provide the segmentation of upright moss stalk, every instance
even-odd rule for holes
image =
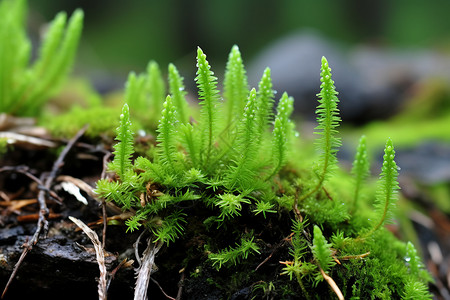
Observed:
[[[398,196],[398,191],[400,188],[397,181],[398,175],[398,168],[394,160],[395,156],[394,147],[392,141],[388,138],[384,152],[382,169],[378,185],[379,185],[376,198],[376,210],[379,217],[376,224],[371,232],[378,230],[383,224],[392,220],[393,214],[393,210],[395,209]]]
[[[365,180],[369,175],[369,171],[370,165],[368,159],[366,140],[366,137],[363,135],[360,139],[357,148],[354,162],[353,163],[353,167],[351,172],[355,179],[355,184],[354,197],[351,209],[351,212],[354,212],[356,208],[358,200],[359,200],[362,186],[363,186]]]
[[[200,128],[200,159],[203,167],[208,173],[212,170],[207,170],[210,162],[210,159],[214,150],[213,147],[216,137],[218,129],[218,120],[217,111],[219,107],[219,91],[217,88],[217,77],[215,77],[207,60],[206,61],[206,56],[200,48],[197,49],[197,68],[198,66],[197,76],[195,79],[198,85],[200,102],[201,107],[199,124]]]
[[[116,172],[121,180],[124,181],[126,180],[127,174],[132,168],[132,164],[131,157],[134,152],[134,140],[133,133],[131,129],[131,124],[130,117],[129,108],[127,104],[125,104],[122,109],[122,113],[120,116],[120,124],[117,130],[117,136],[116,140],[119,142],[114,146],[114,160],[108,166],[110,170]]]
[[[180,124],[188,124],[189,120],[189,110],[187,102],[185,97],[187,93],[184,86],[183,79],[180,75],[176,66],[170,63],[168,67],[168,73],[169,89],[174,103],[177,108],[176,112],[179,116]]]
[[[166,100],[163,105],[164,109],[163,108],[162,114],[157,131],[158,131],[157,141],[159,142],[158,149],[162,152],[159,156],[161,159],[160,163],[161,163],[167,168],[174,172],[175,166],[175,160],[177,156],[177,148],[176,134],[175,132],[178,120],[177,119],[175,108],[172,102],[172,96],[167,96]]]
[[[289,119],[293,111],[293,98],[289,97],[285,91],[282,96],[279,102],[277,109],[277,115],[275,119],[274,124],[272,144],[272,159],[273,169],[271,173],[268,178],[272,177],[279,172],[282,167],[286,162],[288,153],[290,146],[291,140],[293,136],[293,125]]]
[[[231,167],[227,175],[228,187],[232,189],[237,186],[249,186],[254,177],[253,169],[258,150],[257,146],[258,134],[256,131],[258,129],[257,122],[257,113],[258,109],[257,105],[256,90],[252,89],[251,91],[244,109],[243,117],[241,121],[238,125],[234,161],[235,159],[235,165]]]
[[[249,91],[247,78],[242,59],[241,54],[237,45],[234,45],[229,55],[228,61],[227,63],[224,81],[224,96],[227,100],[226,105],[226,113],[225,126],[232,126],[236,124],[242,115],[243,109],[245,104],[245,100],[248,96]]]
[[[319,98],[319,104],[316,111],[318,125],[315,133],[320,135],[316,142],[317,148],[320,154],[317,171],[318,181],[316,185],[303,195],[301,200],[305,199],[319,191],[322,187],[326,179],[331,176],[332,172],[337,168],[337,160],[336,156],[338,148],[341,144],[340,138],[336,137],[338,132],[337,129],[341,120],[339,116],[337,92],[332,79],[331,69],[326,58],[322,56],[320,77],[321,85],[320,84],[321,92],[317,95]]]

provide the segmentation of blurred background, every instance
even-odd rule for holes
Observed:
[[[30,28],[39,29],[38,25],[50,21],[58,11],[67,11],[70,15],[75,8],[82,8],[85,13],[85,25],[76,65],[78,74],[90,77],[97,89],[103,92],[122,87],[129,71],[142,72],[150,60],[156,60],[164,71],[170,61],[174,63],[185,78],[185,83],[194,87],[196,47],[201,46],[220,81],[223,77],[224,67],[229,52],[234,43],[239,46],[248,71],[250,84],[255,87],[266,65],[271,67],[275,89],[281,92],[286,91],[296,99],[297,111],[310,115],[316,105],[314,96],[318,90],[320,59],[322,55],[326,56],[332,66],[337,88],[341,93],[343,119],[358,123],[390,116],[404,100],[404,96],[415,83],[433,77],[450,80],[450,21],[448,17],[450,2],[445,0],[433,0],[433,5],[419,0],[374,1],[342,0],[338,1],[246,0],[208,1],[204,0],[128,1],[105,1],[70,0],[62,1],[40,0],[30,2]]]

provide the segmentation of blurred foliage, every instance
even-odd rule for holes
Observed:
[[[384,141],[385,133],[389,132],[391,138],[395,140],[397,145],[402,146],[416,146],[424,141],[437,140],[446,141],[450,140],[450,131],[441,129],[450,128],[450,88],[444,81],[432,79],[424,82],[419,86],[417,86],[415,95],[407,101],[398,114],[388,120],[381,120],[370,123],[362,128],[350,130],[353,141],[356,141],[359,136],[364,132],[373,144],[381,145]]]
[[[435,0],[431,6],[428,2],[400,0],[363,1],[351,0],[329,1],[325,0],[311,1],[289,1],[249,0],[207,1],[203,0],[131,1],[61,1],[41,0],[30,3],[32,10],[42,15],[39,17],[49,21],[58,11],[71,11],[78,7],[85,11],[86,19],[86,30],[83,37],[82,50],[78,62],[85,66],[98,67],[106,71],[110,68],[127,72],[131,69],[139,71],[150,59],[154,59],[162,65],[173,62],[181,69],[190,66],[194,55],[193,50],[198,46],[208,50],[209,56],[213,61],[225,63],[226,51],[234,44],[239,44],[242,51],[251,57],[259,50],[275,39],[294,30],[305,28],[314,28],[331,38],[349,43],[378,41],[393,46],[413,46],[448,45],[450,40],[450,23],[441,21],[447,19],[447,13],[450,9],[450,2],[445,0]],[[171,61],[177,57],[178,61]]]

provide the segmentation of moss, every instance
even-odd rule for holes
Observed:
[[[394,217],[398,194],[397,169],[393,144],[389,138],[386,143],[383,166],[377,186],[368,177],[369,164],[364,137],[356,152],[355,165],[351,175],[338,167],[336,154],[341,143],[337,129],[340,124],[337,95],[327,60],[322,58],[322,91],[319,95],[316,153],[310,151],[311,147],[296,148],[294,127],[290,117],[293,101],[285,92],[280,99],[275,116],[271,116],[268,109],[263,113],[259,111],[258,101],[270,101],[270,72],[265,72],[260,85],[262,91],[248,90],[246,86],[237,47],[232,47],[225,85],[225,96],[233,98],[231,103],[219,101],[217,82],[202,50],[198,49],[197,57],[200,112],[198,123],[186,123],[187,118],[177,112],[180,101],[168,96],[163,104],[162,116],[158,124],[156,142],[152,155],[130,162],[131,153],[128,147],[124,156],[122,143],[129,144],[132,133],[128,129],[132,125],[120,125],[114,160],[110,166],[124,165],[130,170],[111,168],[118,176],[118,181],[100,180],[96,191],[109,201],[115,201],[125,209],[137,211],[126,223],[132,231],[145,227],[153,233],[155,240],[166,243],[170,249],[174,243],[183,248],[195,240],[198,244],[182,259],[195,282],[203,280],[229,297],[240,294],[253,295],[269,292],[276,295],[294,293],[309,299],[334,297],[384,299],[408,297],[427,284],[428,278],[416,272],[412,273],[405,262],[407,245],[396,238],[383,226]],[[149,182],[159,185],[157,198],[150,198]],[[180,88],[180,80],[171,80],[172,84]],[[278,274],[286,275],[269,285]],[[272,134],[268,134],[269,124],[273,124]],[[234,114],[241,117],[235,120],[229,117]],[[270,264],[263,259],[273,256]],[[258,272],[259,267],[266,269],[264,273]],[[241,107],[242,114],[233,112]],[[245,94],[247,99],[235,99]],[[202,278],[206,273],[212,278]]]

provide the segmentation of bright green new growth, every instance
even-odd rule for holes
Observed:
[[[398,174],[398,168],[394,160],[395,156],[395,153],[392,141],[388,138],[384,152],[382,170],[380,176],[379,183],[378,181],[379,186],[376,197],[376,207],[377,215],[381,217],[373,229],[372,232],[380,228],[384,223],[389,222],[392,218],[398,196],[399,185],[397,180]]]
[[[227,63],[224,81],[224,96],[227,100],[226,107],[226,126],[233,126],[234,120],[239,120],[242,114],[246,99],[248,95],[248,83],[246,73],[238,46],[234,45],[229,55],[228,61]]]
[[[406,249],[406,254],[405,259],[409,266],[409,270],[410,274],[414,276],[418,276],[420,275],[420,271],[422,271],[423,265],[417,253],[417,251],[414,246],[411,242],[407,242]]]
[[[319,158],[317,171],[318,181],[314,188],[302,196],[302,200],[314,194],[319,191],[325,181],[333,172],[337,167],[337,159],[336,154],[341,143],[340,139],[335,136],[338,133],[337,128],[341,120],[339,116],[339,110],[337,106],[339,101],[337,97],[338,92],[335,89],[334,82],[332,79],[331,69],[325,57],[322,57],[320,78],[321,84],[320,86],[321,90],[319,94],[317,94],[319,104],[316,111],[318,124],[316,128],[317,132],[313,132],[320,135],[316,142],[317,148],[320,154]]]
[[[265,132],[263,131],[267,130],[272,116],[272,109],[274,101],[274,91],[272,88],[272,84],[270,72],[270,68],[266,68],[261,79],[259,83],[258,90],[258,121],[260,125],[260,131]]]
[[[290,143],[293,135],[293,126],[289,118],[292,113],[293,109],[293,98],[288,96],[286,92],[282,95],[277,108],[277,115],[275,119],[273,132],[272,147],[272,163],[274,167],[271,174],[270,174],[269,178],[273,176],[278,173],[282,166],[286,163],[288,151],[290,147]],[[290,128],[291,130],[287,129]]]
[[[183,83],[183,79],[180,75],[175,65],[170,63],[168,68],[168,72],[169,90],[176,107],[177,107],[177,113],[179,117],[181,124],[187,124],[189,121],[189,114],[188,107],[185,96],[187,93]]]
[[[422,300],[433,299],[428,290],[428,286],[422,282],[417,281],[413,281],[411,280],[406,283],[405,287],[405,291],[400,299],[405,300],[415,300],[420,299]]]
[[[354,162],[353,163],[353,167],[351,171],[352,174],[355,178],[355,189],[353,202],[352,207],[352,211],[354,211],[356,207],[358,200],[360,196],[360,192],[363,184],[365,180],[369,175],[370,164],[368,158],[366,141],[366,137],[363,135],[360,139],[357,148]]]
[[[165,87],[159,66],[156,62],[150,60],[145,73],[137,74],[134,72],[130,72],[125,87],[125,101],[129,106],[131,111],[131,115],[138,121],[153,129],[150,124],[157,124],[161,114],[165,97]]]
[[[312,252],[320,267],[326,274],[329,270],[335,263],[331,255],[332,254],[331,245],[327,242],[320,229],[316,224],[314,227],[314,237],[313,241]]]
[[[256,90],[252,89],[245,106],[241,122],[237,125],[237,134],[235,146],[235,154],[234,158],[235,164],[230,169],[227,175],[228,187],[232,189],[237,186],[246,186],[251,185],[251,182],[254,178],[254,169],[255,159],[257,158],[258,146],[255,142],[260,139],[258,138],[257,113]]]
[[[152,116],[151,120],[155,122],[159,119],[162,109],[162,104],[165,98],[166,91],[164,81],[158,64],[154,61],[150,61],[147,67],[147,74],[148,80],[146,90],[149,96],[150,101],[149,102],[148,108],[151,112]]]
[[[200,103],[201,107],[199,124],[200,128],[200,156],[201,168],[209,172],[208,168],[212,154],[217,133],[218,114],[217,110],[219,106],[219,91],[217,88],[217,77],[215,77],[207,60],[206,61],[206,56],[200,48],[197,49],[197,76],[195,80],[198,86]]]
[[[160,163],[165,167],[171,170],[175,169],[175,160],[178,152],[176,148],[177,144],[175,132],[174,128],[176,127],[178,122],[174,105],[173,105],[171,96],[167,96],[166,100],[163,105],[164,109],[163,108],[162,114],[157,131],[159,133],[157,137],[158,144],[158,148],[160,152]]]
[[[243,195],[235,195],[226,193],[226,194],[219,195],[219,200],[214,204],[217,206],[221,209],[221,214],[219,215],[219,219],[223,220],[226,218],[230,218],[241,215],[240,212],[242,209],[242,204],[244,203],[249,204],[251,203],[249,199],[246,199],[241,196]]]
[[[119,177],[122,181],[125,181],[127,177],[127,173],[132,169],[131,155],[132,156],[134,152],[134,140],[133,133],[131,129],[131,124],[130,117],[129,108],[127,104],[125,104],[122,109],[122,113],[120,116],[120,124],[117,130],[117,136],[116,140],[119,142],[114,146],[114,160],[108,166],[109,170],[116,172]]]
[[[169,66],[169,85],[170,95],[166,97],[156,131],[156,144],[151,146],[147,157],[139,156],[131,162],[133,134],[130,128],[128,106],[124,105],[113,161],[109,168],[119,176],[118,181],[100,180],[97,185],[97,193],[135,214],[125,222],[131,232],[143,226],[150,230],[155,240],[168,245],[175,242],[184,243],[196,235],[199,229],[206,251],[195,254],[207,256],[217,270],[225,266],[253,264],[255,259],[262,261],[257,255],[269,246],[266,241],[253,233],[276,223],[274,220],[294,215],[291,232],[283,232],[275,243],[287,244],[293,261],[284,261],[283,274],[296,278],[301,296],[311,299],[317,285],[333,283],[341,288],[350,283],[354,285],[341,291],[346,298],[367,297],[372,291],[377,297],[384,298],[394,295],[392,289],[397,289],[396,295],[427,295],[425,276],[415,273],[417,268],[398,261],[399,251],[393,244],[394,239],[383,226],[390,217],[398,185],[392,141],[387,142],[375,213],[368,218],[379,221],[375,225],[367,223],[367,218],[349,212],[361,196],[369,168],[365,136],[360,140],[352,172],[355,178],[351,196],[341,196],[330,179],[326,188],[322,184],[332,176],[337,164],[336,154],[340,141],[336,136],[339,121],[336,94],[326,58],[322,59],[322,90],[319,95],[318,124],[319,169],[307,170],[301,161],[289,160],[295,126],[290,119],[293,109],[293,99],[284,92],[279,102],[276,115],[272,116],[273,93],[269,69],[265,69],[257,90],[252,88],[249,93],[244,79],[238,47],[233,47],[228,63],[227,78],[224,91],[235,96],[231,91],[241,89],[242,111],[233,113],[237,117],[230,120],[227,112],[234,109],[224,94],[224,102],[219,101],[217,82],[201,49],[197,53],[197,82],[200,100],[200,115],[198,122],[191,124],[184,108],[186,104],[184,88],[181,77],[173,65]],[[392,275],[380,267],[384,263],[395,264],[395,269]],[[129,85],[140,91],[139,77],[131,77]],[[385,278],[396,282],[391,286],[379,284]],[[348,258],[335,266],[334,258],[339,259],[340,254]],[[307,181],[313,178],[313,187],[303,190],[302,186],[309,187]],[[330,293],[341,294],[335,286]],[[136,96],[125,96],[129,103],[133,103],[131,98]],[[215,239],[220,235],[227,244]],[[320,296],[331,296],[322,290]],[[290,167],[280,172],[289,161]],[[267,131],[273,123],[272,135]],[[229,245],[239,240],[235,247]]]
[[[128,105],[132,107],[134,114],[141,113],[149,108],[149,106],[146,102],[145,96],[145,88],[147,79],[144,73],[138,75],[134,72],[130,72],[125,86],[124,100]]]
[[[68,21],[65,12],[59,13],[52,22],[46,34],[38,53],[38,59],[29,67],[31,44],[26,37],[24,18],[26,10],[26,1],[22,0],[14,1],[7,1],[0,2],[0,38],[2,42],[0,46],[0,100],[0,111],[18,115],[37,115],[41,106],[57,91],[67,76],[72,66],[81,33],[83,22],[83,14],[82,10],[76,10]]]
[[[317,142],[318,148],[321,153],[320,162],[319,187],[325,181],[326,177],[330,176],[332,171],[337,167],[337,161],[336,154],[338,150],[337,148],[341,145],[340,139],[335,136],[338,133],[337,128],[341,120],[339,116],[339,111],[337,105],[339,101],[336,96],[338,93],[335,89],[334,82],[331,77],[331,69],[325,57],[322,57],[321,75],[321,90],[319,94],[319,105],[316,112],[317,116],[318,124],[316,128],[320,132],[314,132],[321,135]]]

